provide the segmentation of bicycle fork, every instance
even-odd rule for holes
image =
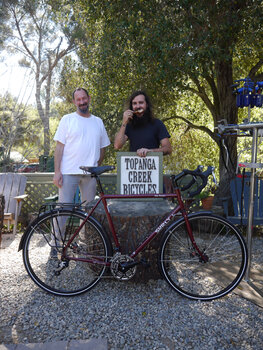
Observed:
[[[194,237],[191,225],[188,218],[187,211],[186,211],[184,203],[182,199],[180,191],[177,189],[176,188],[177,195],[177,199],[179,203],[179,207],[181,208],[181,212],[184,219],[188,234],[191,241],[192,245],[194,249],[198,254],[200,258],[200,262],[206,263],[209,259],[207,255],[202,252],[199,248],[194,238]],[[190,255],[195,256],[195,254],[193,251]]]
[[[194,257],[197,252],[200,258],[200,262],[207,263],[209,259],[207,255],[199,249],[199,248],[194,238],[194,237],[191,225],[188,219],[188,217],[185,211],[182,214],[184,218],[188,234],[191,241],[193,247],[196,252],[195,254],[194,250],[191,254],[192,257]]]

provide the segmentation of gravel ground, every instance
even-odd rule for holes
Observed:
[[[200,349],[204,350],[223,349],[262,349],[263,339],[263,315],[262,308],[243,298],[233,293],[221,299],[210,302],[204,302],[192,301],[182,297],[172,290],[163,280],[151,281],[146,284],[130,282],[121,283],[111,279],[103,280],[89,292],[80,296],[69,298],[55,297],[46,293],[36,286],[27,275],[23,266],[21,252],[17,252],[19,236],[6,248],[0,250],[1,307],[0,312],[0,343],[34,343],[64,340],[85,339],[97,337],[106,338],[109,350],[118,349],[152,349]],[[263,240],[257,238],[255,252],[259,257],[263,255]]]

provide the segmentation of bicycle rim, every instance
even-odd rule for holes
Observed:
[[[230,223],[224,219],[215,215],[203,214],[201,215],[195,214],[189,217],[189,221],[192,228],[194,239],[203,256],[207,257],[207,262],[203,262],[200,256],[194,247],[189,237],[184,220],[180,220],[180,222],[172,224],[165,233],[161,243],[158,262],[163,276],[173,289],[182,295],[191,299],[200,300],[211,300],[219,298],[225,295],[235,288],[241,280],[245,272],[247,264],[247,251],[245,242],[239,231]]]
[[[94,287],[104,273],[106,268],[105,263],[111,254],[111,244],[103,231],[92,217],[87,221],[82,229],[70,245],[66,252],[66,257],[62,262],[61,257],[63,249],[72,235],[80,224],[85,218],[85,214],[66,210],[58,210],[47,214],[40,218],[32,224],[25,240],[25,245],[23,251],[23,258],[25,267],[29,275],[37,285],[46,291],[56,295],[65,296],[71,296],[83,293]],[[83,262],[77,259],[89,259],[92,263]],[[94,259],[100,263],[98,264],[94,263]]]

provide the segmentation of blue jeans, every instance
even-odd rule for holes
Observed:
[[[75,195],[78,185],[80,190],[81,196],[81,202],[85,201],[89,202],[93,200],[95,198],[96,190],[96,180],[90,176],[88,175],[63,175],[63,184],[61,188],[59,188],[59,197],[58,201],[61,203],[73,203]]]

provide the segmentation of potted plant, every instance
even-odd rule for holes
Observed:
[[[199,195],[200,201],[201,199],[203,209],[210,210],[213,204],[214,196],[215,193],[218,187],[216,184],[210,184],[209,186],[205,187],[205,188]]]

